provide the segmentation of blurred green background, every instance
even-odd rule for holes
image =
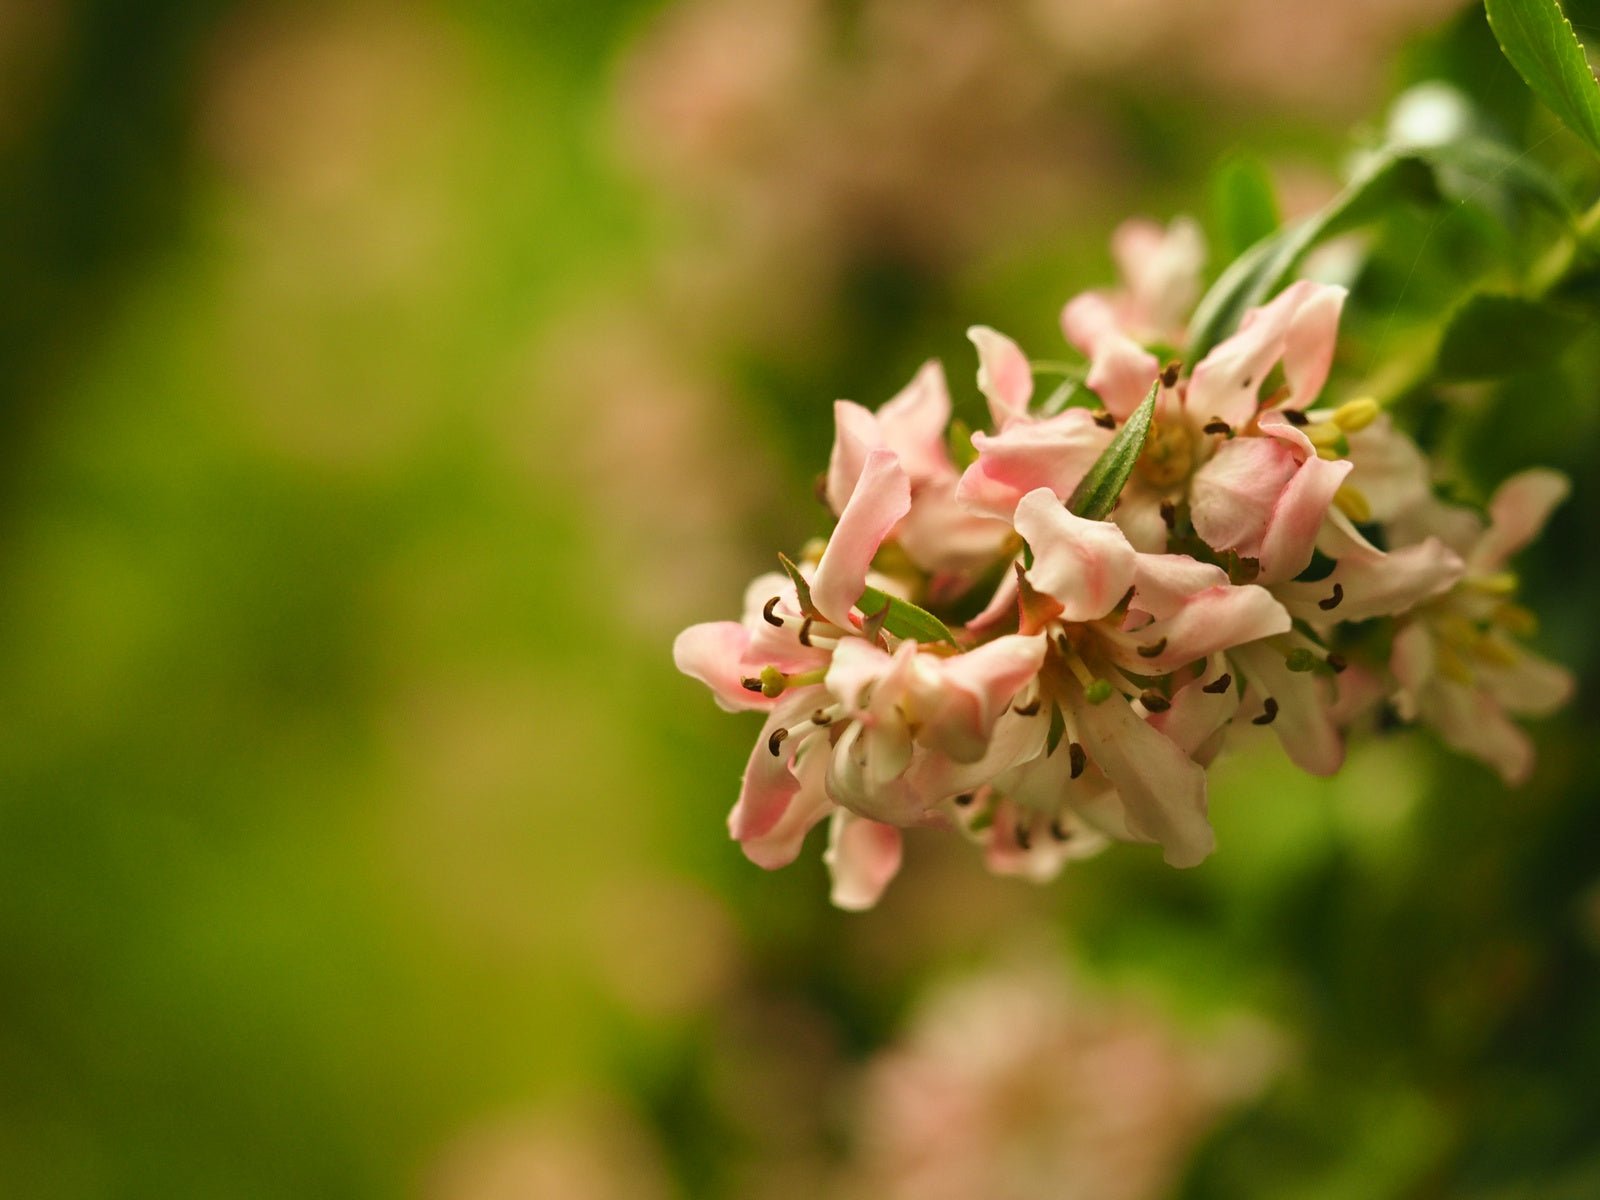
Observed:
[[[1213,784],[1217,856],[1186,874],[1122,847],[1044,887],[990,878],[954,840],[913,835],[907,872],[871,915],[831,911],[816,847],[775,876],[748,866],[722,827],[752,730],[671,670],[669,639],[686,622],[734,615],[743,582],[821,526],[805,496],[826,455],[835,396],[879,403],[932,352],[973,410],[968,323],[994,323],[1047,357],[1061,301],[1110,277],[1105,238],[1125,214],[1207,213],[1211,171],[1239,152],[1268,163],[1289,213],[1330,193],[1355,123],[1372,128],[1403,83],[1438,73],[1466,82],[1502,131],[1562,150],[1471,12],[1445,0],[1144,0],[1121,7],[1062,0],[637,0],[364,4],[0,0],[0,916],[0,1195],[22,1197],[805,1197],[809,1196],[1584,1197],[1600,1195],[1600,818],[1594,778],[1600,345],[1444,413],[1467,479],[1480,488],[1537,461],[1572,472],[1578,489],[1523,569],[1546,649],[1583,675],[1572,711],[1541,728],[1540,773],[1516,795],[1414,733],[1370,741],[1327,783],[1300,777],[1269,744],[1228,759]],[[967,981],[999,972],[1068,989],[1035,1064],[1052,1087],[1078,1087],[1040,1136],[1064,1160],[1007,1169],[1016,1189],[904,1188],[881,1076]],[[1375,277],[1368,322],[1385,335],[1484,223],[1465,206],[1396,219],[1390,241],[1431,247],[1413,286]],[[1126,1019],[1156,1048],[1124,1070],[1107,1029]],[[1022,1114],[970,1150],[984,1162],[1045,1103],[1013,1099]],[[1029,1043],[1002,1008],[979,1025]]]

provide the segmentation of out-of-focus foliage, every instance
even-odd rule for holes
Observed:
[[[1300,217],[1335,195],[1352,119],[1379,145],[1387,100],[1424,79],[1455,85],[1475,133],[1535,165],[1584,209],[1600,191],[1594,156],[1530,97],[1477,12],[1446,3],[913,1],[326,5],[0,3],[0,396],[10,420],[0,532],[0,1193],[39,1196],[809,1196],[846,1190],[882,1164],[882,1073],[922,1048],[940,985],[1023,960],[1048,975],[1070,960],[1096,1013],[1120,996],[1150,1029],[1152,1076],[1167,1079],[1243,1019],[1275,1046],[1271,1072],[1183,1116],[1171,1144],[1198,1145],[1178,1194],[1195,1197],[1588,1196],[1600,1188],[1600,850],[1595,748],[1600,455],[1600,267],[1587,247],[1538,295],[1558,220],[1473,173],[1436,172],[1354,233],[1365,240],[1332,389],[1388,395],[1459,468],[1449,483],[1466,500],[1535,461],[1568,471],[1576,491],[1519,569],[1545,625],[1538,642],[1584,680],[1572,711],[1541,729],[1541,771],[1522,792],[1404,732],[1366,747],[1336,780],[1308,783],[1266,746],[1221,765],[1212,803],[1220,851],[1202,870],[1178,874],[1136,850],[1077,865],[1048,890],[989,878],[930,838],[880,910],[860,918],[826,910],[816,852],[780,876],[750,869],[720,835],[748,733],[671,672],[667,640],[691,616],[737,608],[739,582],[823,524],[775,507],[824,461],[835,395],[877,403],[934,350],[974,411],[961,329],[982,320],[1049,347],[1059,300],[1106,277],[1105,233],[1129,212],[1196,211],[1220,256],[1263,230],[1264,192],[1254,167],[1209,175],[1230,154],[1265,162],[1282,212]],[[1550,360],[1485,383],[1420,386],[1452,316],[1477,291],[1559,308]],[[1575,27],[1591,40],[1600,12],[1569,4]],[[1338,240],[1308,262],[1339,270]]]

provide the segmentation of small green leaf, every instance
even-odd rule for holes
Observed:
[[[945,642],[955,646],[955,640],[951,632],[937,617],[916,605],[869,586],[865,588],[857,604],[861,612],[870,619],[882,618],[882,627],[898,637],[912,639],[920,642]]]
[[[1259,159],[1238,154],[1225,161],[1214,173],[1210,186],[1211,207],[1222,251],[1231,259],[1259,241],[1273,234],[1280,225],[1280,217],[1271,178]]]
[[[1101,520],[1111,513],[1142,452],[1152,419],[1155,401],[1161,386],[1158,380],[1144,400],[1132,414],[1075,489],[1067,502],[1067,508],[1076,515],[1091,520]]]
[[[1451,318],[1437,351],[1437,375],[1447,381],[1473,381],[1498,379],[1547,367],[1592,325],[1581,317],[1546,303],[1512,296],[1479,294],[1470,298]]]
[[[809,585],[796,564],[783,553],[779,552],[780,563],[796,589],[799,606],[804,616],[819,619],[824,619],[813,603]]]
[[[1506,57],[1539,99],[1566,125],[1600,153],[1600,90],[1583,48],[1557,0],[1485,0],[1489,23]]]

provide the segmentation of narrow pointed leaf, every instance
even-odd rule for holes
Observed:
[[[914,604],[869,586],[865,588],[857,604],[860,611],[870,619],[882,618],[882,627],[898,637],[911,639],[920,642],[944,642],[955,645],[954,636],[939,618]]]
[[[1076,515],[1091,520],[1101,520],[1111,513],[1143,450],[1153,416],[1154,403],[1161,387],[1159,380],[1138,408],[1131,414],[1108,446],[1077,486],[1067,501],[1067,508]]]
[[[809,585],[796,564],[780,551],[778,556],[783,569],[795,586],[799,605],[804,616],[819,619],[825,619],[815,606],[813,602]]]
[[[1485,0],[1489,23],[1506,57],[1539,99],[1566,125],[1600,153],[1600,89],[1584,51],[1557,0]]]

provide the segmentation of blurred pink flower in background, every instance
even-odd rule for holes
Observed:
[[[1239,1020],[1206,1039],[1191,1036],[1138,999],[1095,994],[1039,962],[955,983],[929,995],[903,1042],[879,1055],[867,1069],[859,1103],[860,1158],[842,1195],[935,1200],[1148,1200],[1168,1194],[1197,1142],[1228,1108],[1256,1096],[1275,1072],[1283,1054],[1277,1038],[1261,1026]]]

